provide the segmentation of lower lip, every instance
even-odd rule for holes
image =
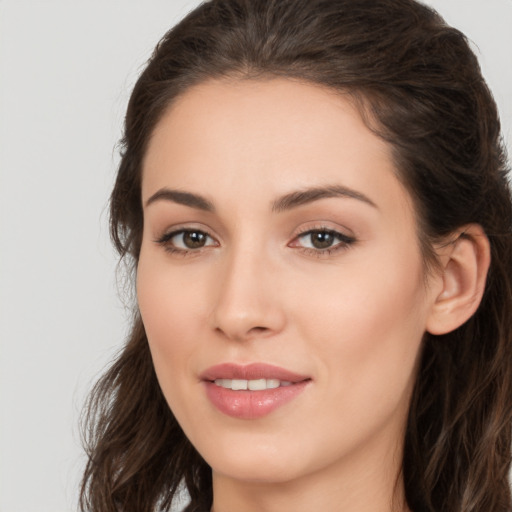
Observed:
[[[255,391],[244,390],[236,391],[219,386],[212,382],[205,381],[206,393],[209,399],[218,410],[229,416],[240,419],[255,419],[263,417],[291,401],[303,392],[309,380],[292,384],[292,385],[270,389]]]

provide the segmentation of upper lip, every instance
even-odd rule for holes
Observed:
[[[201,380],[209,381],[213,381],[217,379],[240,379],[245,380],[274,379],[295,383],[307,380],[310,378],[280,367],[265,363],[238,364],[234,363],[222,363],[208,368],[200,374]]]

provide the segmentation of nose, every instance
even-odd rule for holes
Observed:
[[[280,295],[276,288],[278,271],[272,263],[259,252],[246,250],[233,254],[222,263],[222,269],[216,277],[216,292],[212,316],[213,326],[216,332],[233,341],[244,341],[252,339],[269,337],[282,331],[286,323],[285,306],[279,299]]]

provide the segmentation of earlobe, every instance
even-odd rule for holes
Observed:
[[[482,227],[476,224],[471,224],[457,231],[452,238],[453,242],[444,246],[440,252],[442,268],[438,277],[441,281],[441,291],[435,296],[427,322],[426,330],[432,334],[437,335],[445,334],[458,328],[474,314],[480,304],[485,288],[486,280],[490,262],[490,247],[488,239]]]

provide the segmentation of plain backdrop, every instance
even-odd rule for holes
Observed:
[[[116,259],[108,239],[107,203],[118,160],[116,148],[129,92],[156,42],[176,21],[198,4],[198,0],[87,0],[0,0],[0,512],[66,512],[76,510],[77,487],[84,461],[78,433],[80,409],[93,381],[121,346],[128,328],[129,312],[119,296],[115,275]],[[449,22],[470,36],[499,106],[509,151],[512,147],[512,0],[429,0]]]

